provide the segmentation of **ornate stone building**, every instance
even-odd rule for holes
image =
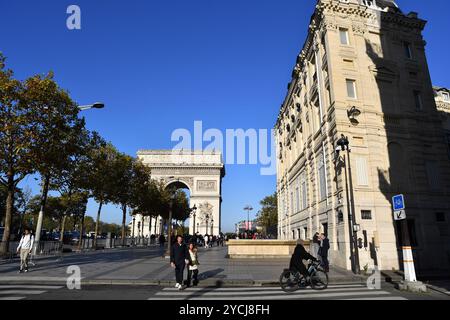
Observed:
[[[416,268],[422,273],[439,269],[449,269],[450,261],[449,213],[450,205],[450,167],[448,145],[442,125],[443,117],[436,107],[425,51],[426,43],[421,34],[427,22],[419,18],[417,13],[405,14],[393,1],[379,0],[319,0],[312,16],[306,41],[294,68],[286,97],[282,105],[276,125],[277,135],[277,188],[279,208],[278,235],[283,239],[311,239],[315,232],[327,232],[331,243],[330,257],[332,264],[351,269],[350,239],[355,235],[349,228],[352,212],[354,215],[357,241],[360,267],[377,265],[385,270],[402,268],[398,223],[393,220],[392,197],[397,194],[405,194],[409,230],[416,260]],[[342,135],[348,138],[351,148],[349,167],[342,159],[348,159],[347,153],[341,152],[337,157],[336,146]]]
[[[198,233],[202,234],[219,235],[221,231],[222,178],[225,176],[225,168],[221,152],[207,151],[159,150],[143,150],[138,152],[138,157],[143,163],[151,168],[151,176],[154,180],[163,182],[167,188],[173,187],[189,190],[190,208],[196,207],[195,215],[193,214],[189,220],[189,230],[190,234]],[[160,230],[163,224],[160,216],[156,221],[152,220],[152,224],[161,225]],[[148,225],[150,223],[143,220],[141,223]]]

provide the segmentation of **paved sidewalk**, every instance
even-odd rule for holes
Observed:
[[[18,260],[13,263],[0,264],[0,284],[23,283],[65,285],[68,276],[66,272],[68,267],[75,265],[81,267],[82,285],[157,285],[168,286],[174,284],[174,271],[169,265],[169,261],[162,257],[164,251],[157,247],[147,247],[143,248],[134,248],[112,249],[94,252],[65,254],[61,260],[57,257],[41,258],[35,260],[36,266],[30,268],[30,273],[18,274]],[[210,249],[199,248],[200,278],[202,285],[214,285],[219,283],[226,286],[259,285],[277,285],[281,271],[289,266],[289,259],[256,260],[240,259],[226,259],[227,247],[215,247]],[[366,283],[365,277],[357,276],[345,270],[332,267],[329,275],[331,283]]]

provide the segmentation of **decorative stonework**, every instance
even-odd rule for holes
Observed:
[[[217,190],[217,186],[216,181],[203,180],[199,180],[198,182],[197,180],[197,190],[200,191],[215,191]]]

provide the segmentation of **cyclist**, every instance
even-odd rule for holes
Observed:
[[[308,271],[303,263],[303,260],[308,260],[317,261],[317,259],[307,252],[303,245],[303,241],[298,239],[297,244],[297,245],[290,261],[290,265],[289,269],[292,271],[296,271],[303,275],[306,280],[309,280],[309,276]]]

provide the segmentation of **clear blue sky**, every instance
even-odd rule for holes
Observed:
[[[171,149],[174,145],[170,139],[173,130],[179,128],[193,129],[194,120],[202,120],[205,128],[231,129],[238,128],[272,129],[289,82],[293,65],[303,43],[316,0],[175,0],[171,1],[135,0],[53,0],[0,0],[0,49],[8,58],[8,64],[20,79],[53,70],[60,85],[68,90],[78,103],[85,104],[99,100],[106,103],[108,109],[85,112],[88,127],[99,132],[122,151],[135,156],[137,149]],[[258,165],[227,166],[227,174],[223,183],[223,231],[231,231],[237,221],[247,218],[242,208],[248,203],[258,210],[259,200],[275,191],[275,177],[261,176]],[[429,64],[434,84],[450,87],[448,76],[450,69],[448,32],[450,25],[447,10],[448,0],[421,1],[417,0],[400,0],[399,4],[404,12],[417,11],[421,17],[429,21],[425,34]],[[82,12],[82,31],[69,31],[66,27],[66,8],[72,4],[80,5]],[[120,211],[111,205],[104,209],[103,220],[120,223]],[[35,193],[39,191],[33,177],[24,182],[32,186]],[[90,202],[88,215],[95,216],[97,205]]]

